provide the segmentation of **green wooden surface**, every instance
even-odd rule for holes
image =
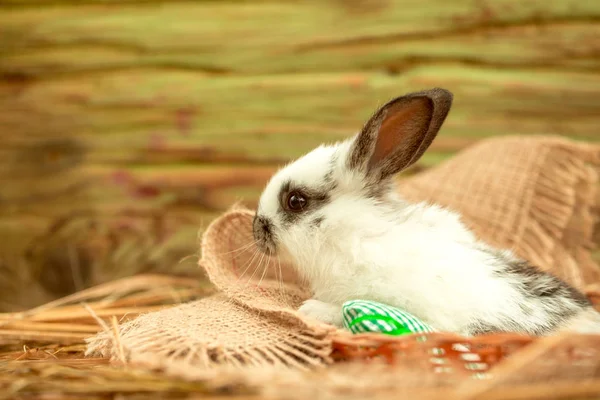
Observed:
[[[55,269],[38,264],[53,251],[67,276],[74,262],[60,249],[77,237],[87,237],[89,230],[78,225],[80,220],[92,220],[105,227],[123,218],[123,213],[140,212],[147,214],[126,218],[142,225],[154,218],[171,219],[181,234],[171,241],[160,261],[150,263],[168,265],[178,256],[195,252],[197,230],[237,199],[253,205],[268,176],[282,163],[325,141],[335,141],[353,133],[380,103],[405,92],[439,85],[455,92],[455,104],[446,124],[421,166],[431,166],[484,137],[507,134],[558,134],[581,140],[600,141],[600,1],[548,0],[543,2],[454,0],[337,0],[296,2],[268,1],[0,1],[0,177],[2,184],[0,199],[0,256],[8,275],[23,261],[26,270]],[[58,235],[64,243],[44,242],[60,217],[80,228]],[[86,215],[69,219],[68,214],[84,211]],[[74,253],[84,260],[84,249]],[[107,254],[104,263],[115,263]]]

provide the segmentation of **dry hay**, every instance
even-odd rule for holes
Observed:
[[[204,296],[210,291],[195,279],[179,278],[155,275],[140,275],[91,288],[25,312],[0,314],[0,398],[15,398],[18,394],[31,398],[54,398],[49,394],[55,394],[57,399],[67,395],[74,398],[111,398],[114,393],[130,394],[143,393],[154,393],[161,399],[165,393],[204,393],[208,391],[204,384],[170,380],[158,374],[110,363],[106,358],[84,358],[85,338],[104,329],[111,329],[119,323],[141,314]]]
[[[154,275],[139,275],[92,288],[22,313],[0,314],[0,398],[46,399],[169,398],[223,398],[233,396],[238,399],[287,398],[301,399],[356,398],[376,398],[389,399],[404,396],[437,399],[534,399],[585,398],[600,395],[600,336],[557,336],[541,339],[514,337],[506,339],[519,342],[519,349],[492,368],[493,379],[470,379],[468,374],[436,374],[414,358],[410,363],[383,363],[372,357],[363,361],[364,352],[375,342],[379,341],[381,351],[369,354],[388,357],[385,343],[389,342],[401,350],[411,339],[366,335],[351,339],[341,336],[334,340],[338,360],[346,359],[326,368],[307,372],[261,368],[234,369],[226,368],[207,371],[204,379],[188,380],[165,375],[159,370],[153,371],[100,358],[86,358],[84,338],[102,330],[110,330],[118,340],[118,323],[141,314],[205,296],[212,291],[193,279]],[[566,368],[574,372],[563,379],[547,379],[543,372],[549,358],[558,356],[554,350],[569,343],[569,360]],[[596,353],[573,358],[572,350],[577,348],[598,349]],[[502,336],[492,336],[473,339],[482,343],[502,343]],[[348,357],[348,346],[364,350],[361,356]],[[442,334],[435,344],[452,339]],[[590,373],[590,355],[597,368]],[[537,377],[531,374],[532,370],[539,372]]]

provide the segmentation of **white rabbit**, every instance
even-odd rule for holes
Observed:
[[[406,203],[397,193],[393,179],[396,174],[416,162],[430,145],[450,110],[453,94],[437,88],[399,97],[387,103],[372,116],[358,135],[346,141],[318,148],[283,168],[274,175],[261,195],[253,227],[255,240],[262,251],[287,259],[309,284],[314,294],[298,309],[301,313],[326,323],[342,326],[342,303],[354,299],[373,300],[404,309],[439,330],[468,335],[505,331],[544,335],[567,325],[567,320],[573,318],[587,331],[600,331],[600,314],[593,311],[590,303],[584,295],[554,276],[535,268],[506,250],[495,249],[476,238],[461,221],[459,215],[435,205]]]

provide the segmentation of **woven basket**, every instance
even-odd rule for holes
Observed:
[[[378,333],[352,334],[340,331],[333,339],[333,350],[332,357],[335,362],[356,361],[367,362],[371,361],[386,362],[391,364],[426,365],[434,372],[467,375],[477,378],[485,377],[489,370],[507,357],[524,347],[538,340],[538,338],[525,335],[506,333],[491,334],[472,337],[466,337],[449,333],[432,333],[392,336]],[[595,288],[586,292],[596,308],[600,310],[600,291]]]

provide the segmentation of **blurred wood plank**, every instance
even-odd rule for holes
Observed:
[[[148,71],[120,71],[54,80],[42,80],[22,87],[18,94],[0,103],[0,122],[9,129],[3,130],[3,156],[0,160],[0,173],[7,185],[0,199],[0,212],[8,208],[21,214],[40,207],[61,212],[62,199],[96,208],[109,207],[111,201],[155,199],[166,190],[194,200],[197,206],[206,209],[225,209],[227,202],[205,200],[215,191],[249,187],[259,190],[278,165],[324,142],[340,140],[357,130],[372,111],[383,101],[407,91],[430,86],[448,86],[455,94],[455,104],[442,133],[422,162],[431,165],[483,137],[504,134],[560,134],[582,139],[598,139],[600,75],[586,72],[533,72],[526,70],[495,71],[471,67],[426,67],[414,68],[410,74],[390,75],[372,72],[203,78],[192,72]]]
[[[379,104],[406,91],[435,86],[447,87],[455,93],[455,105],[439,139],[447,149],[449,138],[475,138],[503,134],[560,134],[585,139],[597,138],[600,75],[595,73],[522,70],[494,70],[463,66],[425,66],[397,75],[375,72],[358,72],[201,78],[197,73],[154,70],[130,70],[39,81],[24,85],[1,102],[0,121],[8,128],[3,135],[8,146],[31,147],[31,157],[39,150],[59,147],[73,155],[68,159],[61,159],[61,163],[76,162],[84,156],[88,162],[145,163],[172,153],[178,160],[184,152],[195,161],[235,163],[254,162],[281,162],[308,150],[323,141],[339,140],[358,130],[362,123]],[[41,161],[52,162],[52,152],[40,151],[47,157],[22,158],[30,164],[19,163],[19,171],[24,173]],[[40,139],[52,140],[45,148]]]
[[[224,1],[197,1],[90,2],[57,1],[46,7],[37,1],[1,2],[14,5],[5,9],[0,17],[4,53],[8,60],[3,69],[22,74],[44,75],[68,72],[151,66],[202,70],[208,73],[263,73],[309,71],[324,71],[359,68],[399,68],[419,62],[462,61],[500,66],[558,66],[593,69],[598,67],[598,40],[597,23],[600,18],[600,5],[596,2],[553,0],[535,3],[512,0],[454,0],[450,1],[386,0],[321,1],[313,0],[302,2],[262,1],[256,2]]]

